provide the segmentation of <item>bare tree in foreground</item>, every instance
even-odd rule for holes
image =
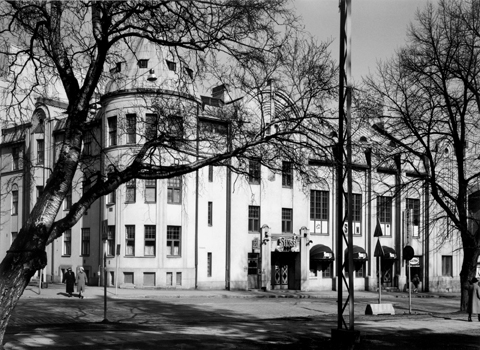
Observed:
[[[75,173],[80,169],[82,142],[89,129],[89,107],[95,93],[99,92],[105,68],[115,63],[122,53],[118,48],[138,37],[171,49],[178,53],[188,53],[201,78],[207,75],[209,63],[222,56],[232,62],[229,76],[238,78],[238,88],[250,89],[263,87],[267,79],[274,78],[273,72],[260,70],[270,62],[285,66],[289,58],[281,56],[281,39],[277,31],[281,25],[294,28],[295,23],[283,0],[266,1],[198,2],[131,1],[127,2],[31,2],[11,1],[3,3],[0,9],[1,21],[0,36],[4,42],[15,43],[18,50],[10,53],[11,82],[9,106],[13,109],[34,95],[43,84],[59,83],[68,103],[63,140],[58,158],[43,192],[0,266],[0,344],[12,311],[33,274],[46,265],[45,247],[78,221],[93,202],[134,178],[159,179],[172,177],[188,173],[210,164],[231,166],[225,161],[232,157],[238,158],[263,155],[262,161],[266,163],[281,151],[286,154],[287,146],[298,155],[300,145],[292,135],[298,133],[304,138],[309,129],[302,129],[305,120],[313,127],[318,124],[321,110],[311,107],[313,114],[292,105],[306,99],[316,100],[315,107],[319,106],[318,99],[328,97],[328,89],[323,90],[313,83],[300,84],[303,88],[294,101],[286,105],[285,111],[267,125],[258,117],[255,125],[244,122],[252,115],[243,104],[230,104],[221,115],[233,136],[231,147],[218,147],[197,157],[193,145],[204,140],[195,133],[186,132],[179,140],[163,129],[161,125],[155,124],[155,133],[143,133],[145,142],[136,149],[127,166],[115,169],[102,176],[92,176],[89,188],[63,219],[55,221],[63,200],[71,189]],[[322,84],[326,87],[334,82],[335,70],[329,59],[324,44],[315,49],[323,66],[305,58],[312,66],[306,71],[325,78]],[[165,153],[178,155],[177,163],[163,164],[155,160]],[[251,82],[256,80],[256,85],[245,85],[247,79]],[[151,110],[164,108],[160,103]],[[273,124],[276,132],[267,132]],[[286,79],[285,74],[277,79]]]
[[[439,227],[444,240],[451,239],[452,231],[448,229],[447,222],[457,229],[460,235],[463,252],[463,262],[460,275],[462,288],[461,309],[467,309],[469,282],[475,275],[480,249],[480,232],[477,219],[471,210],[479,205],[468,201],[480,177],[478,153],[479,141],[480,87],[480,21],[480,3],[476,1],[440,1],[436,7],[429,5],[417,15],[417,21],[409,28],[407,45],[399,51],[393,59],[379,66],[377,77],[365,79],[366,89],[372,98],[389,109],[388,115],[382,117],[370,111],[370,117],[375,119],[377,132],[396,146],[393,152],[402,159],[402,168],[416,173],[420,176],[412,179],[405,186],[421,186],[425,182],[429,187],[435,206],[426,203],[427,207],[432,207],[431,223]]]

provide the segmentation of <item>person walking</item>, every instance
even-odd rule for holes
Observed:
[[[79,267],[79,272],[78,272],[76,280],[77,284],[77,291],[79,294],[79,298],[83,299],[85,297],[81,294],[85,292],[85,288],[88,281],[86,273],[84,271],[83,267]]]
[[[468,309],[469,313],[468,318],[468,322],[472,322],[472,321],[471,317],[473,313],[478,315],[478,321],[480,321],[480,287],[478,283],[478,279],[474,277],[470,282],[472,285],[470,289],[469,298],[469,307]]]
[[[62,283],[66,284],[66,292],[69,298],[70,297],[71,297],[74,290],[75,280],[76,282],[75,275],[71,269],[72,268],[68,268],[63,277],[63,279]]]

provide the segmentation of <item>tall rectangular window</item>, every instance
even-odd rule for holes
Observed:
[[[146,179],[145,182],[145,202],[148,203],[155,203],[156,201],[156,186],[157,182],[156,179]]]
[[[382,231],[385,236],[391,236],[392,216],[392,197],[388,196],[378,196],[377,199],[377,217],[382,227]]]
[[[112,190],[112,192],[110,192],[107,196],[107,204],[115,204],[116,202],[116,190]]]
[[[126,139],[127,144],[135,144],[136,142],[136,133],[137,135],[136,129],[136,125],[137,123],[135,114],[127,114],[126,117],[126,131],[127,141]]]
[[[293,232],[292,226],[293,227],[292,223],[293,217],[293,211],[292,209],[282,208],[282,233],[289,233]]]
[[[213,182],[213,167],[214,166],[210,165],[208,167],[208,180],[209,182]]]
[[[82,233],[81,231],[82,236],[81,255],[84,256],[89,256],[90,254],[90,228],[82,228]]]
[[[146,114],[145,131],[145,138],[148,140],[153,140],[156,138],[158,130],[158,118],[156,114],[148,113]]]
[[[413,237],[417,237],[419,236],[420,216],[420,200],[418,199],[407,198],[406,201],[406,209],[410,210],[411,217],[410,219],[410,223],[412,226],[412,235]]]
[[[249,183],[252,184],[260,184],[261,178],[261,165],[259,161],[255,160],[250,160],[249,163]]]
[[[170,178],[167,181],[167,203],[172,204],[180,204],[182,201],[181,191],[182,189],[182,179],[179,175],[178,177]]]
[[[107,256],[114,256],[115,254],[115,225],[110,225],[109,227],[108,225],[107,236]]]
[[[213,253],[209,252],[207,254],[207,277],[211,277],[212,275],[212,254]]]
[[[260,232],[260,206],[249,206],[248,209],[248,231],[251,232]]]
[[[12,206],[11,215],[18,215],[18,190],[12,190]]]
[[[70,188],[66,195],[65,199],[64,200],[64,210],[70,210],[70,209],[72,205],[72,189]]]
[[[444,255],[442,257],[442,276],[451,277],[453,276],[453,261],[452,256],[448,256]]]
[[[184,122],[182,117],[175,115],[170,115],[166,117],[166,126],[165,124],[166,129],[165,131],[170,137],[178,139],[183,139],[184,131]]]
[[[136,197],[136,179],[130,179],[126,184],[126,193],[125,202],[128,203],[135,203]]]
[[[125,232],[126,246],[125,255],[128,256],[134,256],[135,254],[135,225],[126,225],[125,228]]]
[[[352,194],[352,225],[353,223],[352,233],[355,235],[361,235],[361,231],[362,211],[362,195],[360,194]]]
[[[83,148],[83,154],[86,155],[92,155],[92,145],[93,137],[91,131],[87,131],[84,136],[83,143],[84,147]]]
[[[181,286],[182,284],[182,273],[180,272],[176,272],[176,285],[177,285]]]
[[[145,242],[144,255],[147,256],[155,256],[156,252],[156,226],[154,225],[145,225],[144,228]]]
[[[181,254],[181,227],[179,226],[167,226],[167,255],[170,256],[180,256]]]
[[[293,183],[293,173],[292,164],[293,163],[284,161],[283,163],[282,161],[282,186],[287,188],[291,188]]]
[[[333,277],[332,272],[332,265],[334,265],[330,262],[328,266],[325,270],[322,271],[322,278],[329,278]]]
[[[213,202],[208,202],[208,212],[207,216],[208,226],[212,226],[213,224]]]
[[[329,211],[329,191],[314,190],[310,190],[310,220],[313,221],[313,225],[314,231],[310,234],[321,234],[328,235]]]
[[[43,139],[38,139],[37,142],[37,165],[42,165],[44,164],[45,156],[45,144]]]
[[[114,116],[107,119],[108,127],[108,144],[109,146],[113,146],[117,145],[117,118],[118,117]]]
[[[12,147],[12,170],[19,170],[23,168],[23,163],[21,159],[21,152],[22,148],[19,146],[14,146],[16,147]]]
[[[66,256],[70,256],[71,254],[71,229],[67,229],[63,234],[63,248],[62,255]]]

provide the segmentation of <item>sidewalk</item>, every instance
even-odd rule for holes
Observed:
[[[80,349],[85,350],[96,349],[234,349],[337,349],[331,342],[331,330],[337,327],[335,311],[337,292],[333,291],[308,292],[296,291],[251,291],[107,288],[107,295],[110,302],[113,322],[102,322],[104,287],[87,287],[85,300],[68,300],[64,284],[49,284],[47,288],[39,290],[37,286],[28,286],[24,293],[6,334],[4,349],[24,350],[31,349]],[[354,348],[360,350],[393,349],[480,349],[480,322],[466,322],[466,313],[455,311],[459,295],[454,293],[421,293],[412,295],[418,308],[426,304],[434,305],[438,312],[407,314],[400,309],[396,315],[364,316],[362,306],[377,299],[377,292],[355,291],[356,314],[355,327],[361,334],[362,341]],[[282,307],[283,303],[298,303],[300,308],[308,307],[310,302],[330,310],[327,314],[313,317],[285,317],[265,319],[245,315],[197,309],[195,298],[211,298],[211,303],[217,305],[214,299],[232,298],[251,299],[261,313],[262,307]],[[139,310],[157,307],[161,314],[155,313],[154,309],[143,317],[154,316],[159,320],[145,323],[142,317],[128,318],[121,313],[120,306]],[[396,292],[383,292],[382,302],[408,304],[408,293]],[[83,317],[79,318],[68,314],[64,305],[73,305]],[[181,308],[175,298],[187,298],[193,302]],[[224,300],[225,303],[246,303],[246,300]],[[273,298],[295,298],[303,300],[268,300]]]
[[[258,290],[219,290],[167,289],[147,288],[143,289],[133,288],[123,288],[107,287],[107,298],[215,298],[219,297],[228,298],[337,298],[338,295],[336,291],[308,291],[286,290],[272,290],[268,291]],[[30,285],[24,291],[22,298],[57,298],[65,295],[65,284],[51,284],[46,288],[39,289],[38,286]],[[412,298],[460,298],[459,293],[430,293],[424,293],[412,294]],[[99,296],[103,297],[105,292],[104,287],[94,286],[87,286],[85,297]],[[405,292],[390,292],[382,291],[382,298],[407,298],[410,296]],[[354,291],[355,298],[375,298],[378,294],[377,292],[365,291]],[[343,297],[347,295],[347,291],[343,291]]]

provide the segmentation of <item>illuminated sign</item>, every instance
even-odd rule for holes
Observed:
[[[281,252],[298,252],[299,250],[298,241],[299,243],[298,237],[294,235],[290,238],[286,237],[282,237],[278,238],[277,243],[276,251]]]

